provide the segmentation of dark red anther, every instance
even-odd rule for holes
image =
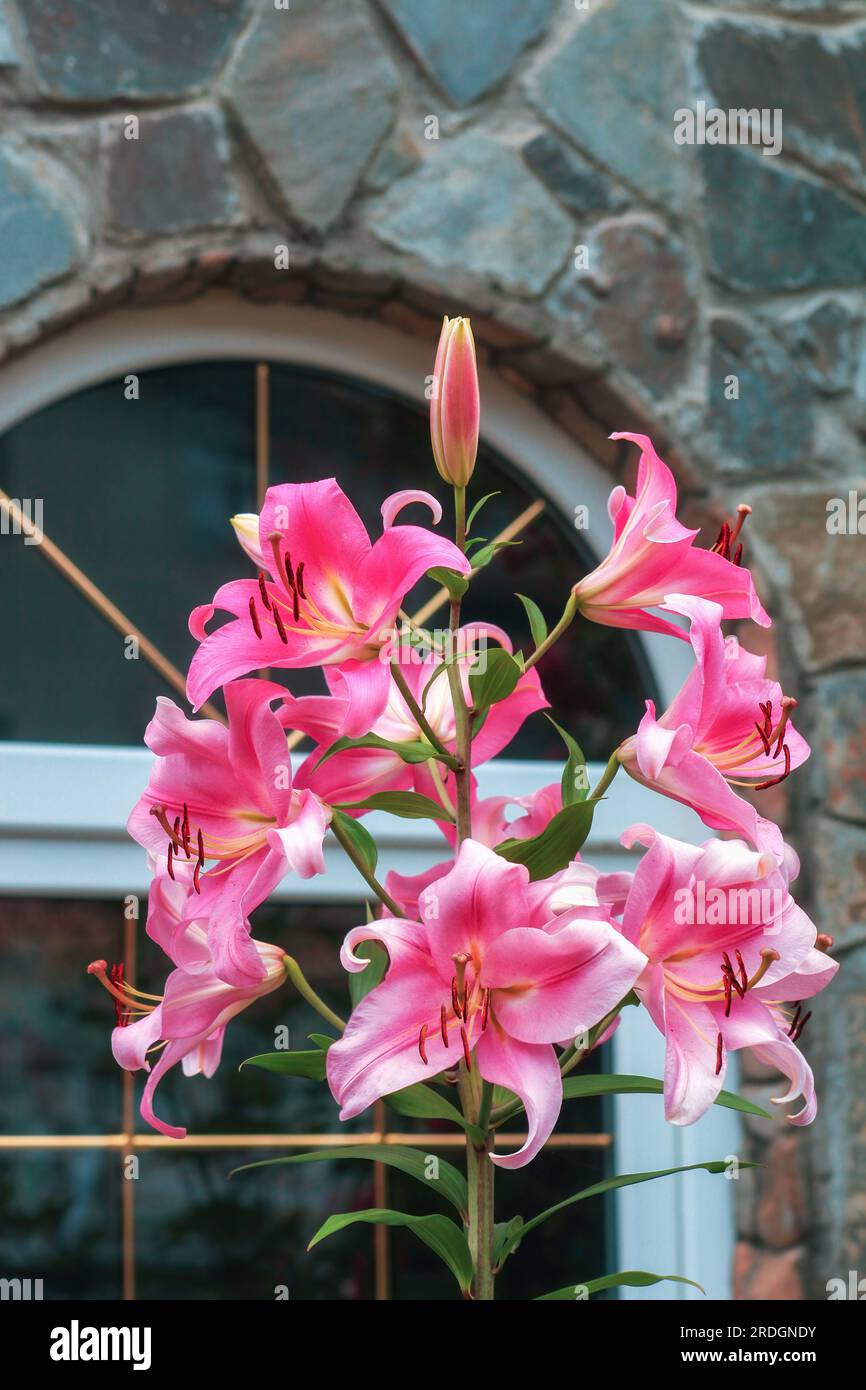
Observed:
[[[716,1056],[715,1075],[717,1076],[721,1073],[723,1058],[723,1039],[721,1033],[717,1034]]]
[[[731,538],[731,528],[726,520],[722,524],[715,543],[712,548],[712,552],[720,554],[725,558],[729,558]]]
[[[739,542],[733,557],[733,564],[740,567],[743,553],[743,544]]]
[[[297,591],[302,599],[306,599],[307,596],[303,584],[303,576],[305,565],[303,561],[298,564],[295,578],[296,580]]]
[[[755,727],[762,742],[765,755],[769,757],[771,753],[771,747],[770,742],[762,726],[756,723]]]
[[[291,562],[290,553],[286,552],[284,559],[284,566],[288,588],[294,591],[296,587],[296,581]]]
[[[740,974],[740,981],[742,989],[744,995],[748,988],[748,974],[740,950],[736,948],[735,952],[737,963]]]
[[[182,846],[181,829],[181,818],[179,814],[175,819],[173,823],[171,838],[173,839],[175,850],[179,851]]]
[[[444,1046],[447,1048],[449,1047],[449,1042],[447,1030],[447,1011],[446,1006],[443,1002],[440,1009],[440,1030]]]
[[[792,1037],[796,1029],[801,1016],[802,1008],[802,1004],[798,1004],[789,1029],[788,1032],[788,1036]]]
[[[117,1025],[121,1027],[127,1026],[129,1021],[129,1011],[115,995],[114,1000],[115,1013]],[[119,990],[123,990],[124,978],[124,967],[121,962],[112,966],[109,976],[110,982]]]
[[[169,876],[173,881],[175,877],[173,867],[173,861],[174,845],[170,840],[168,847],[167,860],[167,868]]]
[[[730,979],[731,985],[736,992],[739,998],[743,998],[745,991],[735,972],[729,956],[727,952],[723,952],[723,974],[726,974]]]
[[[491,991],[488,988],[484,993],[481,1018],[481,1026],[482,1032],[486,1029],[489,1019]]]
[[[257,638],[262,639],[262,634],[255,602],[254,596],[250,596],[249,603],[249,613],[253,629]]]
[[[723,970],[723,976],[725,999],[725,1017],[729,1017],[732,1003],[732,977],[728,971]]]
[[[260,570],[258,574],[258,580],[259,588],[263,604],[266,610],[270,611],[272,606],[267,590],[264,572]]]
[[[199,826],[197,834],[198,859],[199,865],[203,866],[205,859],[203,843],[203,834],[201,829]]]
[[[461,1026],[461,1038],[466,1066],[468,1071],[471,1071],[471,1056],[468,1039],[465,1027]]]
[[[799,1022],[796,1029],[791,1039],[793,1043],[797,1043],[806,1025],[812,1017],[812,1011],[808,1011]]]
[[[281,616],[276,604],[273,609],[273,615],[278,634],[283,644],[287,644],[288,640]]]
[[[784,758],[784,771],[778,776],[762,782],[754,784],[754,790],[763,790],[778,784],[784,781],[789,776],[791,768],[791,759],[790,750],[787,744],[783,744],[782,751]]]
[[[452,1007],[455,1015],[458,1019],[462,1017],[462,1013],[458,996],[456,976],[452,977],[451,990]]]
[[[429,1064],[426,1049],[426,1038],[428,1030],[428,1026],[426,1023],[421,1026],[418,1043],[418,1048],[421,1058],[425,1065]]]
[[[193,885],[195,892],[200,894],[201,890],[200,886],[201,860],[197,860],[193,872]]]
[[[292,589],[293,611],[293,616],[296,626],[300,620],[300,614],[299,597],[297,589]]]
[[[191,859],[190,840],[190,828],[187,804],[184,801],[183,808],[183,819],[181,827],[181,835],[184,849],[187,859]]]

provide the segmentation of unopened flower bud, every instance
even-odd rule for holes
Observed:
[[[467,485],[474,471],[479,437],[480,404],[475,347],[469,319],[459,317],[451,320],[446,317],[443,322],[434,369],[431,409],[431,440],[437,471],[446,482],[461,488]]]

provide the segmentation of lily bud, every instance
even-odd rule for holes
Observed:
[[[430,423],[432,447],[437,470],[446,482],[461,488],[468,484],[475,467],[479,436],[480,404],[475,347],[469,319],[459,317],[451,320],[446,317],[443,322],[434,368]]]

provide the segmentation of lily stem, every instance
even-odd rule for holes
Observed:
[[[596,786],[586,800],[593,801],[600,799],[612,782],[620,767],[617,749],[611,755],[604,771]]]
[[[328,1007],[311,986],[304,975],[297,961],[289,955],[284,955],[283,960],[287,975],[300,994],[315,1010],[324,1019],[340,1032],[345,1031],[346,1023],[337,1014]]]
[[[544,640],[538,645],[533,653],[525,660],[524,669],[528,670],[534,667],[563,634],[571,624],[578,610],[576,601],[573,594],[571,594],[560,619]]]
[[[418,726],[432,747],[436,749],[448,766],[454,770],[458,767],[458,762],[439,738],[433,729],[411,691],[401,669],[396,662],[392,662],[390,668],[393,679]]]
[[[340,825],[335,817],[331,822],[330,827],[335,837],[368,885],[393,917],[401,918],[405,915],[403,911],[378,880],[361,855]]]

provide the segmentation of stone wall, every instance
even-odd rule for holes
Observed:
[[[737,1289],[745,1297],[824,1297],[827,1278],[866,1268],[866,549],[862,534],[827,532],[827,499],[866,496],[866,361],[863,351],[866,255],[866,6],[863,0],[443,0],[4,0],[0,28],[0,353],[5,359],[76,320],[125,302],[185,299],[216,283],[257,299],[317,303],[347,314],[371,315],[433,343],[442,310],[471,312],[484,356],[516,390],[528,393],[618,477],[628,455],[605,439],[610,428],[648,429],[677,472],[690,515],[709,525],[744,496],[755,506],[749,551],[776,622],[776,657],[815,752],[791,793],[774,801],[804,859],[800,889],[846,966],[830,997],[818,1001],[804,1044],[818,1077],[822,1115],[810,1134],[749,1124],[746,1145],[769,1165],[740,1179]],[[676,144],[675,112],[697,105],[782,109],[783,149],[773,156],[754,144]],[[747,1084],[757,1097],[772,1095],[771,1078],[752,1066]]]

